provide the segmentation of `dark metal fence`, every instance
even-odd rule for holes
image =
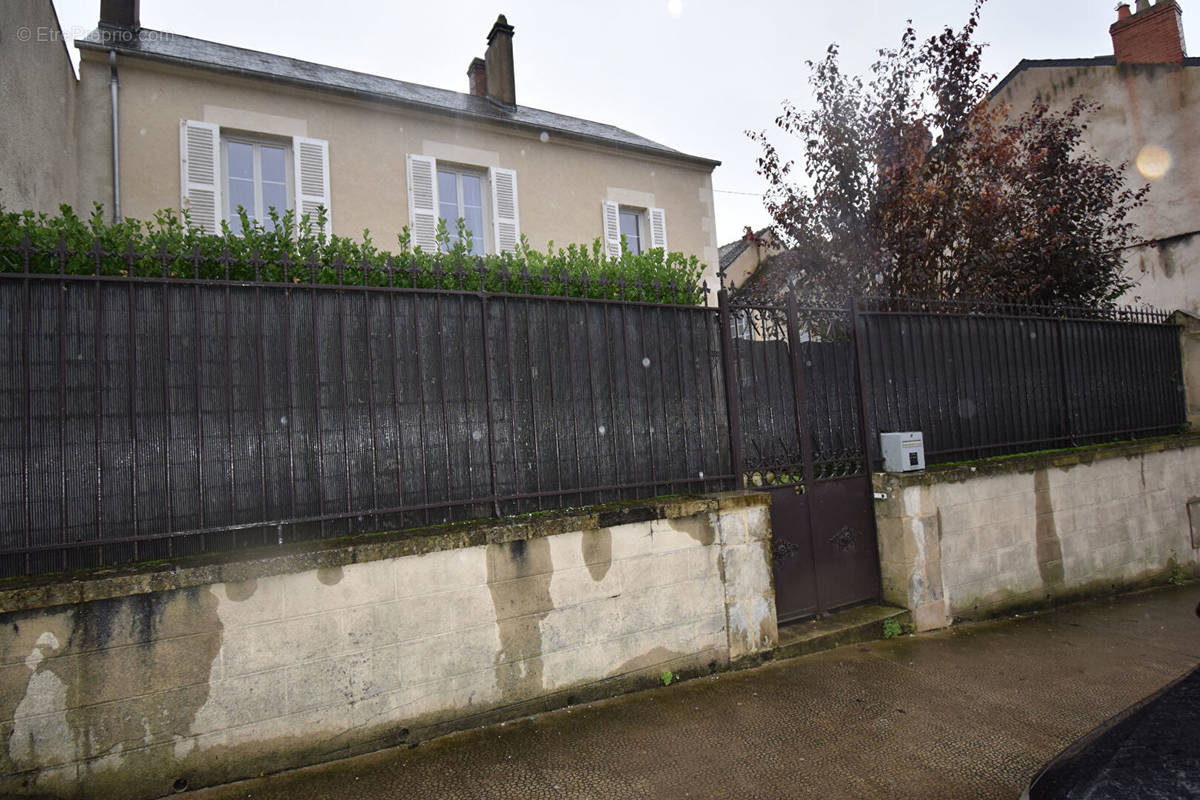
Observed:
[[[389,272],[383,286],[355,286],[317,282],[317,270],[295,269],[279,282],[169,278],[165,265],[162,277],[0,272],[0,314],[8,333],[0,358],[0,575],[28,574],[387,529],[682,491],[708,491],[732,486],[716,311],[702,307],[619,299],[627,289],[561,278],[579,297],[493,293],[451,288],[423,289],[397,283],[410,272]],[[453,275],[439,275],[439,285],[455,284]]]
[[[740,464],[745,486],[802,484],[806,445],[813,475],[818,480],[864,473],[866,468],[857,389],[858,379],[852,317],[849,309],[804,307],[792,302],[786,305],[744,305],[735,300],[726,304],[731,334],[728,345],[732,355],[728,368],[737,376],[728,384],[737,388],[734,406],[738,419]],[[803,370],[803,378],[798,380],[797,370]]]
[[[614,284],[586,276],[518,276],[523,293],[474,291],[469,269],[421,275],[415,263],[344,281],[344,265],[282,265],[281,279],[255,280],[208,280],[193,252],[189,279],[161,253],[162,275],[106,273],[99,250],[34,252],[26,245],[0,254],[23,271],[0,272],[0,315],[8,334],[0,355],[0,577],[56,571],[668,493],[802,483],[804,471],[818,481],[864,473],[863,429],[875,460],[881,430],[922,430],[930,463],[1173,432],[1186,420],[1178,332],[1161,313],[867,300],[846,309],[691,305],[674,287]],[[98,264],[92,274],[77,274],[80,255]]]
[[[1164,312],[1127,309],[1091,309],[955,303],[874,298],[858,303],[858,340],[865,363],[863,377],[873,457],[878,460],[880,431],[922,431],[928,464],[1134,438],[1177,432],[1187,420],[1178,329]]]

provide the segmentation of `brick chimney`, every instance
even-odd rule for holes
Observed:
[[[513,66],[513,54],[512,43],[514,28],[508,24],[505,15],[499,15],[488,36],[488,46],[485,54],[486,70],[486,97],[502,105],[515,107],[515,84]]]
[[[140,31],[140,0],[101,0],[99,25],[102,27],[133,31]]]
[[[1160,0],[1151,7],[1148,0],[1136,0],[1135,12],[1130,14],[1127,2],[1118,7],[1118,20],[1109,27],[1117,63],[1181,63],[1186,56],[1186,49],[1182,24],[1182,11],[1176,0]]]
[[[469,92],[472,96],[481,97],[487,97],[487,81],[486,62],[481,58],[476,57],[472,61],[467,71],[469,82]]]

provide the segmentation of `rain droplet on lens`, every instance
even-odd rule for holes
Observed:
[[[643,367],[647,368],[649,367],[651,362],[649,358],[650,357],[643,357],[642,362],[641,362]]]

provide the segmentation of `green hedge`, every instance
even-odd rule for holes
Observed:
[[[699,282],[702,267],[696,257],[654,249],[636,256],[627,250],[623,236],[621,257],[608,258],[598,237],[589,247],[575,244],[555,249],[552,241],[544,253],[531,249],[523,235],[516,253],[472,257],[470,237],[461,218],[453,234],[439,221],[438,239],[441,253],[427,253],[412,245],[407,225],[398,236],[396,253],[377,248],[367,229],[359,240],[324,233],[324,211],[315,219],[271,212],[271,229],[241,213],[243,235],[234,234],[224,221],[221,234],[206,234],[191,226],[186,211],[160,210],[149,223],[130,218],[116,223],[105,222],[103,207],[97,203],[86,221],[64,204],[58,216],[0,209],[0,272],[24,272],[27,258],[30,272],[193,278],[224,280],[364,285],[480,290],[521,294],[560,295],[685,304],[704,302]]]

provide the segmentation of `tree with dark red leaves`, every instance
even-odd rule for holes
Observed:
[[[767,181],[765,200],[777,239],[790,250],[780,257],[788,270],[787,281],[802,297],[836,304],[860,294],[1083,305],[1109,305],[1133,284],[1123,271],[1123,249],[1137,240],[1128,213],[1143,203],[1149,187],[1130,188],[1123,179],[1123,166],[1103,162],[1086,143],[1085,130],[1098,106],[1079,98],[1063,113],[1039,103],[1021,113],[989,100],[988,89],[995,77],[980,71],[983,45],[974,41],[983,0],[978,0],[962,30],[946,29],[922,43],[910,23],[896,49],[883,49],[865,79],[842,72],[835,44],[820,61],[808,62],[815,106],[803,112],[786,101],[775,125],[784,133],[799,138],[802,168],[782,154],[763,131],[747,133],[763,147],[757,170]]]

